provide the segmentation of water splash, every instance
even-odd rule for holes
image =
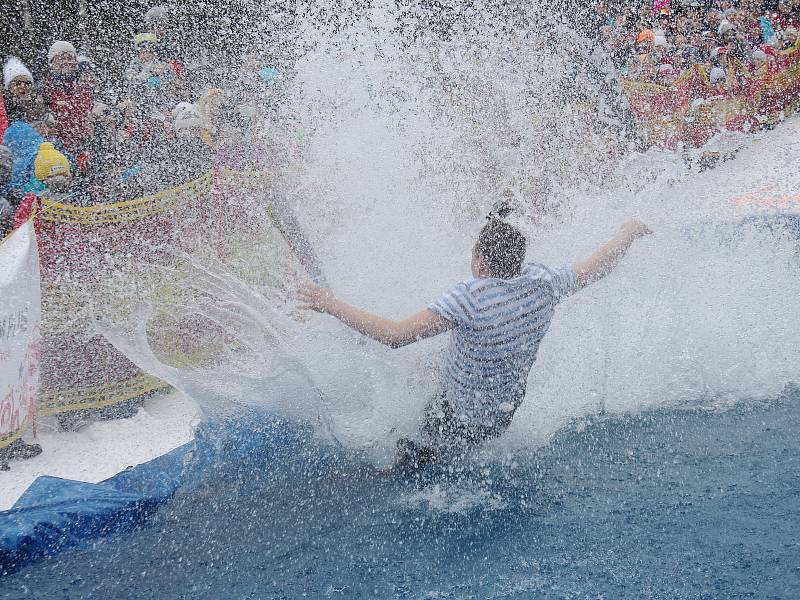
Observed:
[[[637,245],[613,276],[566,301],[559,310],[530,377],[528,395],[509,433],[494,446],[535,447],[571,418],[599,412],[628,412],[688,403],[722,407],[743,399],[769,397],[797,378],[800,359],[793,322],[800,290],[793,239],[754,228],[734,238],[718,229],[738,218],[729,199],[755,189],[792,190],[800,183],[791,166],[775,158],[795,149],[794,124],[740,152],[739,158],[711,173],[690,173],[677,155],[630,154],[618,170],[616,156],[625,143],[598,108],[591,80],[575,72],[573,56],[547,39],[496,32],[488,24],[481,34],[427,44],[400,43],[392,34],[394,13],[378,10],[343,33],[307,31],[309,50],[298,59],[287,110],[303,128],[303,158],[294,173],[292,202],[337,295],[387,317],[402,317],[425,306],[452,283],[468,276],[470,247],[487,209],[502,194],[515,200],[518,223],[531,237],[528,259],[555,264],[572,264],[611,236],[623,219],[636,215],[650,222],[657,235]],[[189,265],[195,284],[211,299],[187,308],[217,324],[236,343],[213,365],[196,370],[168,366],[149,348],[146,328],[105,328],[106,335],[139,365],[188,393],[209,413],[228,412],[243,404],[259,405],[293,418],[317,423],[329,436],[379,462],[388,460],[394,440],[415,431],[424,405],[435,391],[434,365],[443,340],[430,340],[395,352],[359,338],[329,318],[311,315],[301,324],[291,318],[291,306],[273,291],[246,284],[220,267],[196,260]],[[576,75],[565,88],[564,72]]]

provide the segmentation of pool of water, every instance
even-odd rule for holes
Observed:
[[[331,449],[300,434],[282,448],[250,453],[246,460],[219,460],[166,504],[143,530],[102,539],[91,547],[69,551],[0,580],[1,598],[506,598],[800,598],[800,392],[792,390],[770,403],[745,404],[724,412],[685,408],[575,422],[539,450],[481,459],[411,477],[377,471],[348,452]]]

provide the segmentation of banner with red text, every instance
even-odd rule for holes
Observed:
[[[0,395],[0,448],[5,447],[18,438],[35,419],[39,368],[39,342],[41,315],[40,271],[36,237],[32,221],[28,221],[0,244]]]

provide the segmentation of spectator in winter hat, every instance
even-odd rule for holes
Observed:
[[[77,52],[72,44],[62,41],[57,41],[51,47],[48,53],[50,69],[44,81],[45,96],[49,107],[56,120],[56,135],[71,153],[76,154],[80,152],[90,133],[87,126],[87,117],[93,106],[93,94],[79,85],[77,75]]]
[[[21,63],[12,57],[5,66],[4,73],[5,87],[0,94],[0,142],[12,121],[21,119],[27,122],[26,110],[31,100],[31,86],[27,78],[30,72],[24,73],[18,67]]]
[[[724,73],[727,68],[728,64],[728,47],[722,46],[714,49],[711,54],[711,63],[713,67],[720,68]]]
[[[77,70],[77,52],[75,48],[71,43],[64,41],[57,41],[53,43],[48,51],[48,61],[50,72],[54,74],[67,75],[74,75]]]
[[[777,6],[777,12],[770,14],[770,21],[779,34],[787,28],[790,27],[800,27],[800,23],[794,13],[793,7],[789,1],[785,0],[779,0]]]
[[[211,126],[196,105],[188,103],[181,103],[176,109],[174,126],[177,138],[173,144],[172,158],[174,162],[172,171],[175,178],[175,183],[182,183],[196,178],[212,167],[216,156],[215,146],[209,142],[210,138],[209,130]]]
[[[4,88],[8,94],[15,97],[19,100],[27,99],[30,95],[34,80],[30,71],[18,58],[11,56],[7,61],[4,67],[3,72]]]
[[[697,47],[701,52],[704,57],[709,57],[714,48],[717,46],[716,34],[708,29],[700,33],[700,41]]]
[[[176,134],[180,137],[185,137],[198,134],[200,130],[209,128],[208,124],[204,119],[198,107],[194,104],[186,102],[181,102],[174,108],[174,127]]]
[[[655,39],[655,35],[651,29],[645,29],[640,31],[636,38],[636,44],[642,44],[648,41],[652,43]]]
[[[733,23],[726,19],[725,19],[720,22],[717,31],[718,35],[721,40],[726,43],[731,41],[736,38],[736,29]]]
[[[752,52],[751,59],[754,65],[759,66],[766,64],[768,58],[766,52],[760,49],[757,49]]]
[[[725,83],[726,77],[725,70],[718,66],[716,66],[711,69],[709,76],[710,84],[716,84]]]
[[[11,149],[15,156],[15,167],[12,180],[14,189],[18,189],[23,191],[34,190],[39,186],[33,174],[33,161],[41,143],[49,140],[61,153],[68,154],[63,144],[55,135],[55,126],[54,119],[48,108],[42,91],[35,88],[33,94],[26,102],[10,104],[8,116],[11,122],[4,136],[4,143]],[[73,158],[68,155],[69,160]]]
[[[161,5],[152,7],[145,13],[145,21],[149,27],[151,32],[158,37],[162,37],[166,34],[169,17],[168,10],[166,6]]]
[[[45,184],[50,177],[58,177],[71,178],[70,164],[66,157],[61,153],[57,151],[52,143],[48,142],[43,142],[40,146],[34,162],[34,176]]]
[[[645,29],[638,34],[636,40],[635,51],[638,56],[640,64],[646,61],[648,55],[652,53],[655,37],[652,30],[648,29]]]
[[[72,178],[69,161],[49,142],[43,142],[39,148],[34,163],[34,175],[41,185],[38,189],[25,195],[16,212],[14,219],[14,228],[18,227],[30,218],[35,205],[39,203],[41,198],[69,204],[85,205],[82,196],[71,192]]]
[[[100,103],[95,103],[95,107],[90,115],[89,122],[93,132],[88,148],[89,158],[88,168],[85,181],[89,192],[95,202],[116,198],[118,200],[120,191],[117,179],[123,169],[129,169],[132,165],[132,156],[120,149],[120,133],[124,120],[119,108]]]
[[[163,112],[167,112],[172,96],[172,90],[171,86],[175,79],[175,73],[168,63],[162,61],[158,54],[158,43],[153,33],[143,33],[135,36],[134,39],[137,55],[130,63],[126,72],[126,76],[128,83],[128,98],[136,104]]]
[[[671,85],[675,81],[677,74],[672,64],[662,63],[664,64],[659,65],[657,73],[657,83],[664,85]]]
[[[157,43],[157,39],[155,35],[151,33],[141,33],[134,36],[134,44],[138,53],[140,60],[145,63],[152,62],[158,58]]]
[[[699,64],[703,62],[702,54],[699,49],[693,46],[687,46],[682,49],[681,53],[684,63],[688,66]]]
[[[761,49],[756,49],[758,50],[753,51],[750,58],[753,71],[758,71],[765,67],[769,62],[767,54]]]
[[[174,130],[178,139],[196,138],[200,140],[211,150],[215,150],[216,146],[214,134],[216,133],[216,127],[212,124],[207,115],[203,113],[203,107],[198,103],[197,104],[182,102],[177,105],[174,111]]]
[[[154,35],[156,39],[156,44],[158,53],[161,59],[173,65],[176,70],[176,74],[179,78],[182,74],[181,55],[180,49],[170,31],[170,17],[169,12],[166,6],[155,6],[148,10],[145,16],[145,22],[148,28],[148,32]]]

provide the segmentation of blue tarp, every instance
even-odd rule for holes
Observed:
[[[139,525],[162,503],[172,495],[181,483],[185,458],[195,444],[189,443],[153,460],[124,471],[102,482],[94,484],[48,476],[38,477],[19,499],[12,509],[0,513],[0,573],[10,572],[42,557],[106,534],[130,529]]]
[[[224,422],[204,422],[195,432],[195,440],[155,459],[124,471],[100,483],[93,484],[47,476],[39,477],[19,499],[12,509],[0,513],[0,576],[12,572],[45,556],[53,555],[63,549],[79,546],[105,535],[125,531],[143,525],[156,509],[173,495],[177,489],[189,479],[200,476],[211,465],[225,469],[232,465],[254,460],[264,464],[271,462],[277,452],[291,452],[306,445],[311,435],[310,426],[291,423],[265,412],[252,412]]]

